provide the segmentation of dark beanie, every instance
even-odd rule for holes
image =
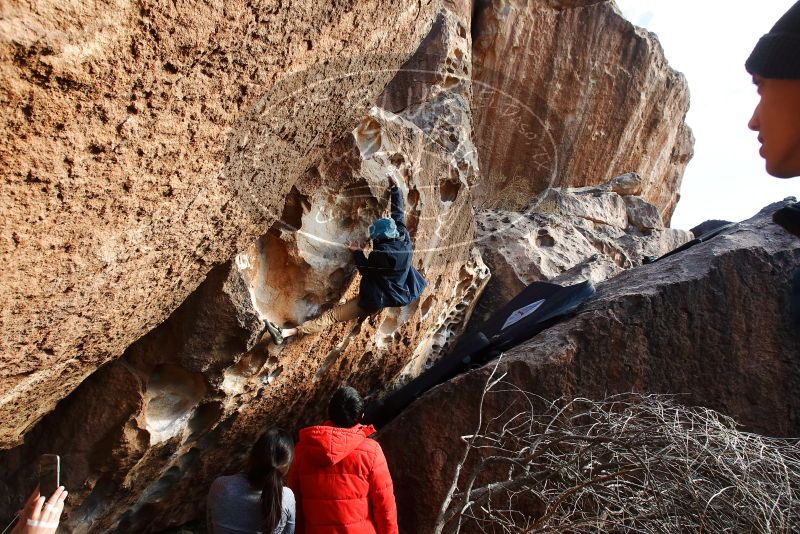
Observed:
[[[800,0],[782,16],[769,33],[761,37],[745,64],[748,73],[766,78],[781,79],[800,79]]]

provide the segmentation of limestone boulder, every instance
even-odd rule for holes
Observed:
[[[628,196],[624,198],[628,223],[641,232],[645,232],[659,228],[663,228],[663,224],[657,208],[639,197]]]
[[[597,185],[632,169],[644,178],[639,195],[657,207],[663,221],[668,224],[676,204],[683,171],[693,152],[693,137],[684,120],[690,102],[686,79],[669,66],[656,36],[625,21],[613,1],[585,0],[513,0],[506,2],[477,1],[473,24],[474,48],[474,99],[476,141],[482,170],[480,183],[475,192],[477,207],[519,211],[546,188]]]
[[[643,181],[639,174],[632,172],[628,172],[614,178],[602,186],[603,187],[621,195],[633,195],[638,196],[642,195]]]
[[[659,257],[692,239],[692,233],[663,226],[656,207],[639,196],[616,193],[640,190],[631,175],[623,175],[597,187],[567,188],[549,188],[533,201],[537,209],[526,212],[485,209],[476,211],[477,232],[476,243],[492,275],[472,317],[473,325],[485,320],[528,285],[537,281],[548,281],[568,285],[587,280],[597,283],[643,263],[646,258]]]
[[[0,345],[0,448],[18,445],[24,432],[100,366],[119,357],[129,345],[163,321],[196,289],[214,267],[232,259],[277,221],[293,185],[323,157],[328,147],[351,131],[427,34],[438,8],[437,3],[354,1],[321,4],[302,0],[278,3],[258,0],[223,2],[44,2],[4,4],[0,28],[0,175],[0,246],[2,330]]]
[[[792,327],[790,301],[792,274],[800,263],[800,240],[772,222],[771,214],[786,203],[778,203],[706,242],[658,262],[634,268],[598,285],[598,293],[571,317],[503,355],[501,359],[445,383],[422,397],[383,430],[380,439],[392,470],[401,518],[401,529],[411,532],[432,532],[441,502],[456,476],[455,467],[465,449],[461,437],[476,431],[482,390],[493,369],[512,385],[551,400],[560,396],[602,398],[610,394],[634,391],[677,395],[681,403],[708,407],[734,417],[746,430],[781,437],[800,437],[800,333]],[[496,392],[484,404],[483,421],[508,409],[510,398]]]

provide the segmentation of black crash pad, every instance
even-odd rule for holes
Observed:
[[[433,387],[454,377],[471,367],[481,365],[497,357],[501,353],[533,337],[576,309],[581,304],[595,293],[594,286],[589,281],[566,287],[544,282],[536,282],[528,286],[482,325],[477,332],[465,334],[453,350],[416,378],[383,400],[371,404],[366,411],[363,423],[381,426],[390,421],[417,398]]]

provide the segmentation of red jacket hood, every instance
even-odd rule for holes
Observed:
[[[299,445],[306,447],[308,451],[308,458],[313,462],[322,466],[334,465],[346,457],[365,440],[377,430],[371,425],[364,425],[358,424],[349,428],[333,427],[331,422],[326,421],[323,425],[304,428],[299,433]]]

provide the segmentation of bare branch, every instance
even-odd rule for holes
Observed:
[[[500,533],[589,532],[792,532],[800,530],[800,450],[796,441],[768,438],[739,431],[733,419],[705,408],[691,408],[678,404],[672,396],[625,394],[598,401],[580,398],[549,401],[496,378],[496,365],[481,395],[479,421],[475,433],[463,438],[467,448],[456,468],[450,489],[435,526],[435,533],[484,532]],[[490,418],[484,411],[491,396],[498,395],[499,414]]]

